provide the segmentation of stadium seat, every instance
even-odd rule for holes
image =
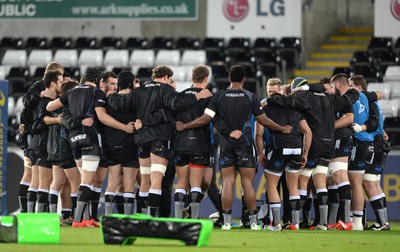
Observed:
[[[398,82],[389,82],[389,84],[391,87],[391,99],[396,99],[400,98],[400,83]]]
[[[260,38],[259,36],[254,42],[253,49],[255,52],[262,51],[267,51],[265,50],[271,51],[275,50],[277,46],[277,42],[275,38],[264,38],[266,37]]]
[[[279,70],[279,66],[275,63],[263,63],[259,66],[262,74],[265,78],[265,81],[270,78],[278,77]]]
[[[280,52],[278,51],[273,51],[266,50],[262,51],[259,51],[255,53],[255,57],[258,64],[268,63],[272,63],[276,64],[280,67],[282,63],[281,61]]]
[[[55,52],[53,60],[61,64],[65,67],[76,67],[78,63],[78,53],[76,49],[60,49]]]
[[[9,72],[7,76],[5,77],[8,79],[14,77],[19,77],[27,79],[30,75],[29,68],[25,67],[12,67]]]
[[[201,42],[198,38],[186,37],[180,37],[176,42],[176,49],[181,50],[197,50],[201,48]]]
[[[20,123],[20,116],[19,116],[24,108],[23,101],[22,103],[23,97],[21,96],[17,97],[19,98],[15,98],[15,103],[14,114],[17,115],[16,119],[17,121],[18,126]]]
[[[384,78],[385,81],[400,81],[400,66],[389,66],[386,70]]]
[[[137,69],[136,77],[139,78],[141,83],[143,83],[147,81],[151,80],[152,72],[153,67],[139,67],[138,71]]]
[[[129,64],[132,68],[134,74],[139,68],[140,67],[152,67],[154,66],[155,58],[155,54],[154,50],[146,49],[135,49],[131,54],[129,62]]]
[[[24,45],[23,43],[23,39],[19,37],[18,38],[12,37],[3,37],[0,43],[0,47],[2,50],[7,49],[22,49]]]
[[[212,73],[214,77],[214,81],[218,78],[227,78],[228,76],[228,69],[225,63],[226,62],[219,62],[217,63],[211,63],[210,66],[212,70]]]
[[[1,66],[0,64],[0,80],[4,80],[6,78],[6,74],[7,76],[9,71],[8,67],[5,66]]]
[[[398,38],[397,39],[397,40],[394,46],[394,51],[398,53],[400,53],[400,37]]]
[[[100,49],[83,49],[80,54],[78,61],[78,65],[79,65],[81,69],[81,73],[85,72],[87,67],[101,67],[103,64],[103,51]]]
[[[372,61],[372,59],[371,55],[369,51],[355,51],[350,61],[350,65],[352,66],[359,65],[363,65],[370,66]]]
[[[391,87],[389,83],[376,83],[370,82],[372,83],[368,83],[368,91],[379,91],[384,93],[384,99],[390,99],[391,97]]]
[[[214,78],[214,80],[215,86],[218,91],[220,90],[224,90],[228,88],[230,85],[230,83],[227,77],[221,77],[219,78]]]
[[[50,44],[50,47],[53,49],[71,49],[72,47],[72,39],[68,37],[55,37],[51,40]]]
[[[393,47],[392,37],[372,37],[370,41],[368,46],[368,50],[372,51],[376,50],[385,51],[392,51]]]
[[[174,66],[178,66],[180,63],[180,51],[178,50],[170,50],[162,49],[158,51],[158,52],[155,59],[155,65],[161,65]]]
[[[292,37],[284,37],[280,40],[279,44],[280,46],[278,49],[280,53],[280,57],[284,60],[286,61],[286,66],[289,67],[294,67],[298,66],[300,62],[299,57],[299,56],[302,51],[302,47],[300,38]]]
[[[259,80],[255,78],[253,78],[249,77],[251,78],[246,78],[246,79],[243,85],[243,88],[251,92],[256,94],[257,93],[257,89],[258,89],[260,85],[259,84]]]
[[[203,45],[202,45],[204,50],[209,51],[219,51],[224,49],[225,47],[225,43],[223,38],[208,37],[203,40]]]
[[[27,57],[27,53],[26,50],[20,50],[10,49],[6,51],[3,57],[2,64],[3,65],[9,65],[13,67],[22,67],[26,66]]]
[[[78,67],[64,67],[64,71],[70,74],[70,75],[72,79],[78,81],[79,83],[81,75],[80,68]]]
[[[78,37],[75,42],[75,48],[78,49],[97,49],[98,45],[97,38],[93,37]]]
[[[399,59],[398,55],[395,54],[397,53],[386,51],[371,51],[372,59],[375,65],[380,68],[381,72],[385,72],[387,67],[396,65],[399,63]]]
[[[395,117],[399,116],[399,109],[400,103],[399,105],[399,100],[392,99],[390,100],[380,100],[379,103],[381,107],[382,113],[384,117],[384,118],[389,117]]]
[[[231,65],[236,64],[238,63],[236,62],[251,62],[255,67],[256,63],[256,59],[255,56],[251,53],[247,51],[233,49],[231,50],[227,50],[226,55],[226,62]]]
[[[114,67],[123,67],[121,68],[128,67],[129,65],[129,54],[128,50],[126,50],[122,49],[122,50],[111,49],[107,51],[104,58],[104,63],[103,63],[107,70],[108,71],[109,71]]]
[[[187,68],[184,66],[172,66],[171,68],[174,73],[173,76],[173,80],[177,82],[185,82],[186,80]]]
[[[48,41],[46,37],[29,37],[26,41],[25,48],[28,49],[44,49],[48,48]]]
[[[239,50],[245,52],[249,51],[250,49],[250,39],[246,37],[232,37],[229,41],[226,49],[227,51],[234,50]]]
[[[30,73],[31,73],[30,83],[32,83],[32,84],[39,80],[43,79],[43,78],[45,71],[45,67],[37,67],[33,72],[31,67],[30,69],[31,69]],[[65,72],[65,69],[64,70]]]
[[[200,64],[206,64],[206,54],[204,50],[185,50],[182,55],[181,64],[182,65],[190,65],[192,66]]]
[[[38,67],[46,67],[48,63],[50,63],[51,62],[53,58],[52,51],[49,49],[41,50],[39,49],[35,49],[31,51],[28,57],[27,63],[30,68],[30,72],[33,73],[36,69]]]
[[[174,39],[170,37],[154,37],[151,42],[151,48],[155,50],[172,50],[174,47]]]
[[[351,70],[349,67],[335,67],[333,71],[332,76],[337,74],[339,73],[343,73],[347,75],[348,76],[350,76]]]
[[[225,62],[226,56],[224,52],[225,51],[215,50],[206,50],[206,60],[207,64],[210,64],[214,62]]]
[[[400,149],[400,117],[386,117],[384,121],[384,129],[387,134],[388,134],[389,138],[389,142],[392,149]]]
[[[15,115],[14,111],[15,107],[15,100],[13,96],[9,96],[8,99],[8,115],[9,117]]]
[[[123,41],[122,37],[103,37],[100,42],[100,47],[104,50],[113,48],[116,49],[121,49],[123,45]]]
[[[372,82],[377,82],[381,81],[381,73],[376,68],[372,66],[362,65],[355,65],[351,66],[351,71],[350,76],[359,75],[363,75],[363,76],[367,82],[367,83]]]
[[[149,49],[150,45],[150,44],[147,38],[133,37],[129,37],[126,42],[125,47],[125,48],[129,50],[138,49]]]

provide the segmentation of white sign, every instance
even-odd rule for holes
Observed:
[[[208,0],[207,7],[207,37],[223,37],[227,39],[233,37],[248,37],[253,39],[259,37],[273,37],[278,38],[291,36],[296,37],[301,37],[301,19],[302,13],[301,4],[301,0]]]
[[[400,0],[380,0],[375,2],[374,32],[374,36],[379,37],[392,37],[394,43],[399,36],[400,38]]]

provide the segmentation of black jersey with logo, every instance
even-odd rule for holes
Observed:
[[[95,134],[100,133],[99,130],[100,123],[95,111],[95,107],[106,107],[106,100],[104,92],[96,87],[89,85],[81,85],[74,88],[70,90],[64,95],[60,97],[60,101],[64,106],[68,106],[71,116],[78,120],[81,120],[87,118],[93,118],[94,122],[92,126],[88,127],[81,126],[77,129],[85,133],[91,133]]]
[[[342,96],[325,94],[324,92],[300,91],[286,97],[272,97],[268,99],[268,104],[275,104],[299,110],[304,116],[311,130],[313,135],[311,148],[322,153],[324,152],[324,156],[331,156],[334,150],[335,132],[334,123],[336,119],[335,112],[341,112],[345,110],[355,102],[357,101],[359,96],[358,91],[354,90],[350,90]]]
[[[237,140],[223,134],[221,136],[221,146],[229,146],[241,144],[253,145],[254,141],[252,135],[252,122],[251,118],[253,114],[256,118],[264,113],[259,99],[256,95],[245,89],[228,89],[219,92],[213,96],[206,110],[209,110],[222,120],[231,130],[240,130],[244,134]]]
[[[189,129],[181,132],[177,132],[173,139],[173,143],[174,149],[176,154],[182,154],[198,156],[205,156],[210,154],[211,143],[210,134],[210,129],[209,124],[205,126],[200,128]],[[199,101],[195,104],[184,111],[178,112],[176,116],[176,121],[189,122],[201,116],[204,112],[204,110],[207,106],[211,98],[203,99]],[[194,95],[202,91],[202,89],[193,87],[185,90],[180,93],[181,96]]]
[[[124,146],[129,146],[134,144],[134,134],[127,133],[127,132],[110,127],[104,125],[104,135],[107,146],[112,149],[126,147]],[[122,113],[113,109],[111,106],[107,105],[106,108],[107,113],[116,120],[124,124],[135,121],[137,117],[134,110],[128,113]],[[119,96],[124,96],[128,94],[116,94]]]
[[[280,132],[269,130],[270,135],[269,144],[269,148],[274,150],[282,148],[302,148],[303,145],[302,140],[300,133],[300,128],[299,124],[302,119],[304,119],[302,115],[299,111],[292,109],[286,108],[272,104],[269,104],[265,106],[264,105],[263,109],[268,118],[281,125],[289,125],[293,127],[291,134],[284,134]]]
[[[128,112],[135,110],[137,114],[137,118],[143,121],[155,114],[161,115],[159,114],[169,115],[172,113],[167,110],[178,111],[185,110],[197,102],[195,95],[184,95],[177,93],[173,87],[164,83],[150,81],[145,83],[128,95],[121,97],[114,95],[109,96],[107,103],[117,111]],[[153,125],[143,125],[143,128],[139,129],[135,137],[135,144],[143,144],[151,141],[158,140],[167,141],[171,140],[175,132],[175,127],[171,116],[166,116],[158,123],[153,121]]]
[[[30,147],[33,149],[41,149],[46,150],[47,148],[48,131],[48,127],[44,122],[44,117],[47,116],[51,116],[51,113],[46,110],[46,107],[49,102],[53,100],[47,97],[44,97],[39,100],[36,110],[34,114],[34,122],[32,126],[32,131],[33,135],[31,141]]]

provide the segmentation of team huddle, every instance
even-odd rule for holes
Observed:
[[[208,67],[200,64],[192,69],[192,86],[179,93],[175,91],[172,70],[167,66],[157,66],[152,71],[151,81],[142,83],[128,70],[117,74],[89,67],[79,83],[69,78],[62,65],[52,61],[47,67],[43,79],[33,84],[23,98],[24,109],[21,114],[20,136],[18,142],[25,155],[24,172],[19,191],[21,212],[57,212],[59,196],[62,204],[61,224],[76,227],[99,227],[98,206],[103,185],[108,174],[104,200],[106,214],[112,214],[115,206],[119,213],[128,214],[140,213],[155,216],[169,217],[173,181],[176,174],[177,184],[174,194],[174,217],[181,218],[187,215],[194,219],[199,218],[201,202],[207,192],[220,214],[219,222],[223,230],[230,230],[232,226],[233,187],[236,177],[240,176],[244,205],[246,209],[246,226],[253,230],[279,231],[283,229],[294,230],[305,227],[317,230],[362,230],[366,228],[377,230],[389,230],[385,197],[379,183],[387,154],[389,150],[378,100],[384,98],[380,92],[366,92],[366,83],[362,76],[354,76],[349,79],[345,74],[338,74],[317,84],[308,84],[304,78],[296,78],[291,85],[283,85],[277,77],[267,81],[267,99],[260,100],[255,94],[242,88],[246,78],[246,69],[239,65],[232,66],[228,75],[230,87],[212,94],[207,88],[210,73]],[[258,209],[253,181],[259,166],[264,168],[267,204]],[[363,227],[364,189],[374,210],[377,222],[370,227]],[[310,195],[316,195],[314,223],[309,227]],[[215,184],[215,167],[221,169],[222,187],[219,197]],[[283,225],[281,219],[281,198],[278,189],[282,180],[284,208]]]

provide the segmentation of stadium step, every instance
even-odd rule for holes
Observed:
[[[373,34],[373,28],[365,27],[352,27],[348,28],[341,28],[329,36],[327,40],[323,43],[322,43],[318,49],[310,53],[307,61],[303,64],[303,68],[294,70],[293,75],[289,80],[300,76],[306,78],[310,83],[314,83],[325,77],[331,77],[335,67],[350,67],[350,61],[354,52],[360,50],[367,50],[368,44]]]

